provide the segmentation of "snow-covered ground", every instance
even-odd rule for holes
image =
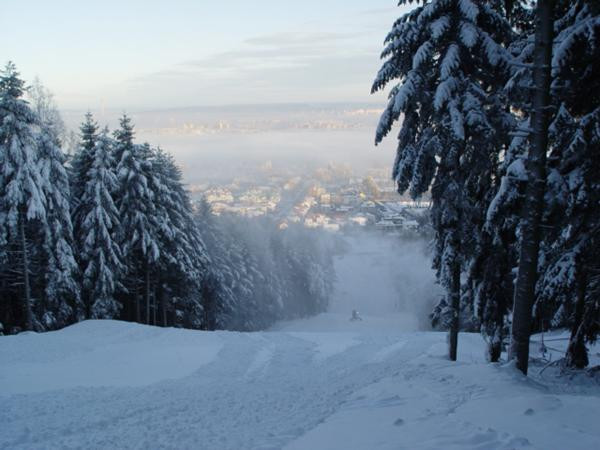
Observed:
[[[445,360],[445,334],[398,330],[411,326],[411,319],[395,313],[384,317],[364,316],[362,322],[350,322],[345,314],[330,313],[311,319],[280,324],[273,330],[259,333],[207,332],[157,328],[114,321],[86,321],[57,332],[0,337],[0,449],[52,449],[56,448],[291,449],[596,449],[600,442],[600,387],[585,375],[574,380],[559,378],[550,369],[540,374],[536,366],[527,380],[512,367],[485,363],[480,336],[464,334],[460,337],[459,362]],[[554,348],[565,341],[548,341]]]
[[[461,334],[458,363],[446,360],[445,334],[423,331],[424,317],[438,292],[422,245],[366,235],[348,239],[349,250],[335,260],[337,280],[328,313],[312,318],[278,324],[268,331],[255,333],[209,332],[159,328],[114,321],[86,321],[57,332],[0,337],[0,449],[100,448],[171,449],[510,449],[600,449],[600,385],[584,374],[574,379],[557,376],[557,369],[534,365],[528,379],[509,366],[485,363],[484,344],[479,335]],[[545,336],[553,358],[560,357],[566,343],[562,334]],[[348,321],[353,308],[361,311],[363,321]],[[592,364],[600,364],[599,347],[592,350]],[[537,356],[539,343],[532,343],[532,354]]]

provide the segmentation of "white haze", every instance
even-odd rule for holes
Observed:
[[[128,111],[135,125],[137,141],[159,146],[173,154],[183,170],[185,181],[192,184],[229,179],[239,176],[247,176],[249,170],[254,170],[267,161],[271,162],[274,170],[291,170],[297,173],[334,163],[338,165],[347,164],[359,175],[370,168],[391,168],[395,155],[396,141],[391,137],[375,148],[374,141],[374,132],[380,114],[379,105],[371,104],[293,104],[289,105],[269,105],[206,107],[151,111]],[[113,131],[118,125],[118,118],[124,111],[101,111],[92,111],[101,126],[108,125]],[[83,119],[84,111],[63,111],[69,129],[76,130]]]
[[[404,314],[416,319],[420,329],[430,328],[428,317],[434,302],[441,293],[439,286],[435,284],[435,275],[431,267],[431,260],[427,252],[427,243],[424,239],[408,240],[394,236],[371,232],[361,232],[347,237],[347,251],[334,259],[337,278],[330,304],[329,312],[350,315],[353,308],[365,316],[386,316],[392,314]]]
[[[172,136],[165,135],[157,136],[140,135],[140,138],[150,139],[173,154],[183,169],[185,180],[190,183],[200,183],[204,181],[248,175],[247,170],[253,170],[266,161],[270,161],[274,169],[310,170],[330,164],[348,164],[359,176],[367,168],[391,167],[394,156],[389,146],[374,148],[372,133],[361,130],[352,131],[273,131],[240,135]]]

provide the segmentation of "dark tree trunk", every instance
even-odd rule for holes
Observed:
[[[135,295],[135,313],[136,317],[135,321],[138,323],[141,323],[141,309],[138,283],[136,280]]]
[[[588,353],[585,345],[583,325],[586,293],[587,287],[587,275],[582,264],[577,277],[577,294],[574,322],[572,328],[570,340],[566,355],[566,360],[567,366],[582,369],[586,367],[589,363]]]
[[[497,268],[504,274],[501,280],[503,288],[502,290],[496,299],[497,304],[494,313],[494,321],[496,327],[493,339],[489,346],[489,356],[490,362],[497,362],[500,360],[504,338],[504,316],[508,307],[507,302],[513,292],[512,283],[512,275],[507,255],[504,255],[501,262],[501,267]]]
[[[460,262],[454,261],[451,268],[451,285],[448,293],[449,297],[449,302],[452,312],[452,316],[450,322],[450,326],[448,339],[449,349],[449,359],[452,361],[456,361],[457,357],[457,351],[459,327],[460,299],[460,274],[461,276]],[[454,257],[458,259],[458,254]]]
[[[502,338],[503,318],[500,318],[496,323],[496,328],[494,331],[494,335],[488,349],[490,362],[497,362],[500,360],[502,349]]]
[[[522,233],[518,275],[515,289],[513,317],[509,358],[516,359],[517,368],[527,375],[532,315],[537,277],[538,256],[540,244],[540,221],[543,208],[543,200],[545,189],[546,167],[546,153],[547,149],[549,116],[548,112],[551,69],[554,0],[540,0],[537,4],[533,78],[534,82],[533,109],[531,117],[531,124],[533,129],[527,166],[529,172],[522,226]]]
[[[500,360],[501,352],[501,348],[502,346],[501,341],[492,341],[494,342],[490,343],[489,350],[489,358],[490,362],[497,362]]]
[[[87,320],[91,319],[91,309],[92,311],[91,297],[90,293],[87,289],[82,292],[82,295],[85,307],[85,317]]]
[[[450,263],[450,284],[448,292],[451,314],[448,341],[449,358],[452,362],[457,360],[458,337],[460,324],[459,322],[461,293],[461,257],[463,234],[462,222],[463,210],[462,212],[463,203],[462,192],[460,187],[463,182],[463,178],[461,174],[461,166],[460,157],[464,152],[465,148],[463,146],[460,150],[456,149],[452,165],[451,173],[458,188],[455,193],[455,198],[446,198],[445,201],[454,203],[457,207],[453,233],[451,241],[454,253],[453,259]]]
[[[155,289],[152,296],[152,325],[156,325],[157,323],[157,307],[156,294]]]
[[[158,293],[161,312],[162,318],[162,323],[163,327],[167,327],[168,326],[167,315],[167,307],[164,294],[164,290],[162,284],[159,279],[159,283],[157,285],[157,289]]]
[[[214,299],[215,293],[214,287],[211,281],[205,281],[202,290],[202,298],[204,313],[204,318],[203,329],[210,331],[214,331],[216,328],[216,318],[215,303]]]
[[[26,316],[25,325],[26,330],[33,331],[33,316],[31,300],[31,291],[29,275],[29,265],[27,245],[25,230],[25,214],[21,212],[20,216],[19,225],[21,248],[22,253],[24,293],[24,307]]]
[[[144,292],[146,312],[145,318],[146,320],[146,324],[150,324],[150,267],[147,261],[145,264],[145,279]]]

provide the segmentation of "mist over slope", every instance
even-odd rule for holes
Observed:
[[[337,278],[329,307],[329,312],[349,315],[354,308],[364,315],[375,316],[387,316],[391,314],[403,314],[415,321],[418,329],[430,329],[428,317],[434,302],[441,291],[435,280],[435,274],[431,267],[431,261],[427,251],[428,241],[424,239],[404,239],[397,236],[373,232],[360,232],[346,237],[346,252],[333,260]],[[398,331],[411,331],[417,328],[412,327]]]

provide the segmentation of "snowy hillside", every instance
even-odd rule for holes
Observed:
[[[600,411],[600,388],[587,378],[566,385],[551,373],[534,370],[527,380],[513,368],[487,364],[483,359],[484,346],[479,335],[461,335],[458,363],[447,362],[444,333],[395,331],[394,326],[410,326],[410,320],[398,315],[377,318],[365,316],[363,322],[350,322],[345,315],[331,313],[308,320],[278,325],[277,330],[257,333],[207,332],[157,328],[115,321],[86,321],[55,332],[0,337],[0,448],[39,449],[58,448],[355,449],[506,449],[519,448],[550,449],[593,449],[600,440],[597,418]]]

